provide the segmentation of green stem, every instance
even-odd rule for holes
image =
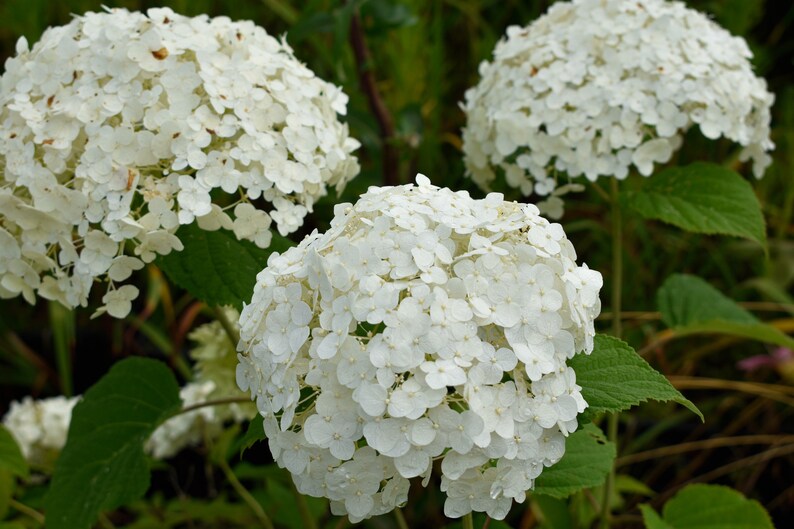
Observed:
[[[53,335],[53,344],[55,351],[57,367],[59,375],[61,390],[65,396],[71,397],[73,393],[72,373],[71,364],[71,353],[74,342],[75,330],[75,321],[74,312],[68,309],[56,301],[50,301],[48,304],[50,323]]]
[[[223,309],[218,306],[213,306],[211,309],[216,319],[221,325],[232,343],[232,346],[236,348],[240,340],[240,335],[239,330],[227,317]]]
[[[24,514],[32,519],[42,526],[45,522],[45,517],[43,514],[28,506],[19,502],[12,498],[8,498],[8,505],[14,509]]]
[[[269,529],[275,529],[273,523],[265,512],[261,505],[242,484],[224,459],[220,457],[219,465],[229,482],[241,498],[247,503],[261,523],[262,527]]]
[[[612,334],[618,338],[622,338],[622,316],[621,311],[622,307],[623,245],[623,230],[617,180],[613,178],[611,182],[611,199],[612,227],[612,291],[611,295],[612,315]],[[608,475],[604,488],[601,509],[601,529],[609,529],[611,520],[610,501],[613,493],[615,481],[615,469],[614,463]],[[618,435],[618,427],[619,413],[613,413],[607,417],[607,439],[617,445]]]
[[[399,529],[410,529],[403,514],[400,508],[398,507],[394,509],[394,515],[398,525]]]
[[[463,529],[474,529],[473,514],[471,513],[467,513],[469,514],[464,515],[462,519],[462,525]]]
[[[292,479],[289,479],[290,484],[294,495],[296,499],[296,502],[303,525],[304,529],[317,529],[317,524],[309,509],[308,503],[305,498],[297,489]]]
[[[202,408],[206,407],[226,405],[230,404],[251,402],[250,398],[246,396],[241,396],[237,397],[228,397],[208,400],[187,406],[170,416],[173,417],[187,413]]]

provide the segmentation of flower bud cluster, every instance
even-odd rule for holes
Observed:
[[[495,192],[481,200],[434,186],[421,174],[414,185],[370,189],[355,205],[338,204],[330,229],[322,234],[315,232],[283,255],[273,254],[258,278],[251,303],[242,310],[237,383],[256,400],[275,460],[291,472],[300,493],[329,498],[334,513],[347,515],[354,521],[389,511],[406,501],[410,478],[430,479],[434,461],[440,461],[442,490],[447,493],[445,513],[455,518],[476,510],[502,520],[514,500],[521,502],[539,474],[563,456],[566,436],[577,428],[577,415],[587,407],[567,359],[593,348],[593,321],[600,311],[601,274],[576,263],[575,250],[561,228],[539,216],[536,206],[505,201]]]

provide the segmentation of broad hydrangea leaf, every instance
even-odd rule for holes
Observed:
[[[161,256],[155,261],[166,273],[170,279],[199,299],[211,305],[232,305],[238,309],[242,309],[242,301],[250,299],[256,280],[256,276],[273,251],[282,252],[293,244],[288,240],[275,234],[270,246],[266,251],[247,241],[238,241],[232,232],[222,229],[211,231],[202,230],[194,224],[182,226],[177,232],[178,238],[182,241],[184,248],[181,252],[173,252],[166,256]]]
[[[89,389],[73,411],[67,442],[57,462],[50,490],[45,500],[47,529],[87,529],[94,523],[100,511],[114,508],[136,499],[145,493],[149,485],[149,468],[143,449],[144,443],[156,427],[180,408],[179,388],[171,371],[162,362],[141,358],[130,358],[117,363],[102,379]]]
[[[696,406],[675,389],[663,375],[655,370],[626,343],[616,338],[605,335],[596,335],[593,352],[589,355],[578,355],[567,363],[576,372],[577,382],[582,388],[582,394],[589,407],[581,417],[581,421],[586,421],[601,413],[612,413],[625,410],[648,400],[673,401],[685,406],[703,420],[703,416]]]
[[[699,233],[729,235],[753,240],[765,247],[766,243],[765,224],[760,205],[751,185],[737,173],[717,165],[699,162],[687,166],[670,168],[660,172],[644,182],[641,190],[630,195],[629,205],[646,219],[660,220],[688,231]]]
[[[663,321],[679,335],[685,335],[702,333],[709,334],[728,334],[770,343],[794,349],[794,340],[778,329],[762,322],[749,312],[702,279],[691,275],[677,274],[668,278],[657,292],[657,304],[662,316]]]
[[[774,529],[771,519],[761,504],[754,500],[748,499],[737,491],[725,486],[701,484],[694,484],[684,488],[665,504],[661,518],[649,505],[640,505],[645,525],[649,529]]]
[[[602,431],[591,422],[569,436],[566,441],[565,454],[559,462],[543,470],[542,474],[535,481],[534,493],[541,494],[557,498],[564,498],[582,489],[601,485],[609,472],[616,454],[616,449],[614,443],[607,441]]]
[[[9,472],[10,474],[24,478],[28,477],[29,471],[28,465],[24,458],[20,449],[12,435],[4,426],[0,425],[0,470]]]

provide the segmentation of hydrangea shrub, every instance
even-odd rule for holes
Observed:
[[[434,186],[420,174],[415,185],[371,189],[354,204],[338,204],[330,230],[312,235],[282,255],[273,254],[258,278],[251,303],[240,313],[241,343],[237,372],[238,384],[255,398],[275,460],[291,472],[300,493],[330,498],[334,514],[348,514],[352,521],[387,512],[406,501],[410,478],[430,479],[434,461],[441,460],[441,487],[447,494],[445,513],[454,518],[476,510],[502,520],[515,500],[522,502],[543,468],[557,462],[565,451],[565,436],[577,429],[577,415],[587,406],[566,359],[593,349],[593,319],[600,313],[601,274],[577,264],[575,251],[559,224],[549,224],[533,205],[508,202],[495,192],[481,200]]]
[[[225,228],[263,248],[270,244],[272,220],[282,235],[295,231],[316,202],[332,186],[340,188],[359,171],[357,160],[351,153],[360,145],[337,118],[346,111],[347,96],[337,87],[322,80],[295,58],[290,47],[251,22],[233,22],[225,17],[183,17],[164,7],[141,13],[117,9],[75,17],[68,25],[48,29],[31,49],[23,37],[17,45],[17,56],[7,61],[0,83],[0,274],[0,298],[21,295],[32,304],[37,294],[70,307],[85,305],[95,278],[109,283],[102,307],[115,317],[126,316],[139,289],[121,283],[153,258],[183,248],[175,233],[179,225],[196,222],[206,230]],[[268,212],[250,203],[258,198],[266,203]]]

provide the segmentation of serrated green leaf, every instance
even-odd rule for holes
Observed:
[[[641,190],[631,194],[628,199],[629,206],[647,219],[660,220],[688,231],[699,233],[728,235],[754,240],[766,248],[766,230],[760,204],[750,184],[737,173],[718,165],[700,162],[682,167],[675,167],[664,170],[645,181]]]
[[[250,421],[247,431],[240,441],[240,455],[242,456],[246,450],[247,450],[256,443],[266,439],[263,423],[263,417],[258,414]]]
[[[643,516],[647,529],[775,529],[768,514],[761,504],[754,500],[749,500],[737,491],[727,487],[717,485],[695,484],[684,488],[665,504],[661,520],[655,511],[646,505],[641,506]]]
[[[557,498],[564,498],[582,489],[602,485],[612,466],[616,453],[616,449],[614,443],[607,441],[602,431],[593,424],[587,424],[566,438],[565,454],[559,462],[545,469],[535,481],[534,493],[541,494]]]
[[[269,255],[274,252],[282,252],[292,246],[292,242],[274,233],[270,248],[262,249],[248,241],[239,241],[232,232],[222,229],[211,231],[202,230],[195,224],[180,226],[176,234],[184,246],[184,250],[157,257],[155,262],[168,276],[172,281],[199,299],[211,305],[232,305],[238,309],[242,309],[242,303],[251,299],[257,275],[266,265]]]
[[[680,336],[695,334],[728,334],[794,348],[794,340],[778,329],[762,322],[754,316],[705,281],[695,276],[683,274],[675,274],[666,280],[657,293],[657,304],[664,322]]]
[[[29,468],[27,463],[23,456],[19,447],[10,432],[2,425],[0,425],[0,470],[7,470],[10,474],[24,478],[27,478],[29,474]]]
[[[114,508],[136,499],[145,493],[149,485],[149,468],[143,449],[144,443],[156,427],[180,408],[179,387],[171,371],[160,361],[132,357],[115,364],[103,378],[88,390],[73,411],[66,445],[57,461],[50,490],[45,499],[47,529],[87,529],[93,524],[101,510]]]
[[[589,355],[577,355],[567,363],[575,370],[577,382],[582,388],[582,394],[588,405],[587,410],[580,417],[580,423],[589,420],[599,414],[623,411],[648,400],[671,401],[681,404],[699,416],[703,421],[703,416],[696,406],[675,389],[663,375],[655,370],[626,343],[616,338],[605,335],[596,335],[593,352]]]

